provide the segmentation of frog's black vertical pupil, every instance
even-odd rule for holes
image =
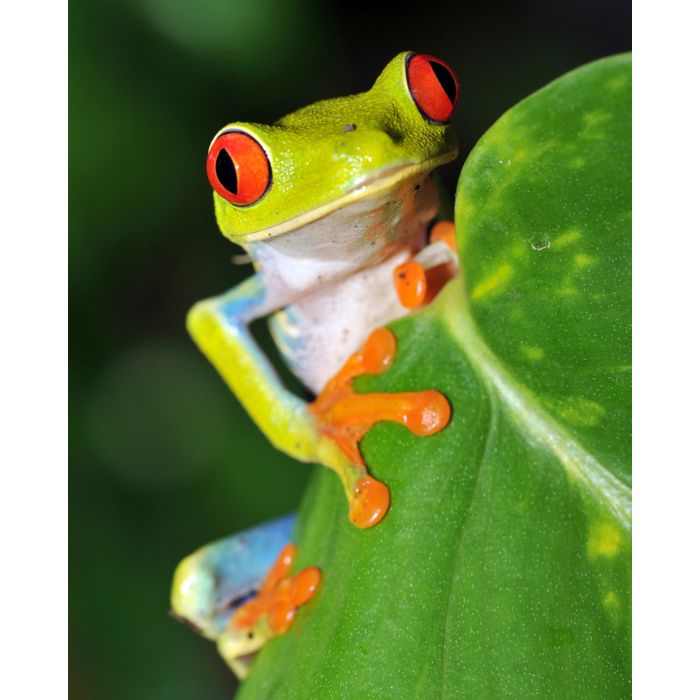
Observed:
[[[433,61],[429,61],[431,67],[435,75],[441,86],[452,103],[454,104],[457,93],[457,87],[454,78],[448,69],[443,65]]]
[[[224,188],[233,194],[237,194],[237,188],[238,184],[235,166],[232,159],[224,147],[219,152],[216,161],[216,174],[219,181]]]

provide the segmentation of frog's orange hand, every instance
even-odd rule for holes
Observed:
[[[299,608],[313,597],[318,589],[321,577],[320,570],[315,567],[308,567],[292,576],[288,576],[296,554],[296,545],[289,544],[284,547],[255,597],[240,607],[233,616],[231,623],[234,628],[245,629],[254,627],[264,614],[272,636],[281,635],[289,629]]]
[[[404,425],[416,436],[429,436],[443,429],[450,420],[450,405],[442,394],[433,390],[404,393],[378,393],[356,394],[352,386],[353,379],[364,374],[381,374],[389,368],[396,354],[396,340],[390,330],[383,328],[372,332],[362,348],[350,357],[338,374],[329,381],[310,409],[318,421],[320,431],[338,445],[349,461],[343,480],[350,502],[350,519],[357,527],[368,528],[380,522],[389,507],[390,497],[386,486],[368,475],[359,447],[359,441],[376,422],[388,420]]]
[[[394,271],[394,286],[400,302],[405,308],[416,309],[431,302],[441,289],[456,273],[458,268],[455,226],[453,222],[441,221],[434,225],[430,234],[430,245],[423,249],[412,259],[396,267]]]

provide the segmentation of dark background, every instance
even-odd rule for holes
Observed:
[[[365,2],[330,3],[317,0],[126,0],[121,2],[72,1],[70,5],[70,205],[70,693],[75,700],[230,698],[236,684],[212,645],[167,617],[170,579],[177,560],[206,542],[296,508],[310,469],[292,462],[270,448],[184,332],[184,315],[193,302],[226,289],[250,272],[230,262],[236,249],[217,232],[203,163],[211,136],[232,120],[268,122],[315,100],[367,90],[384,65],[398,52],[408,49],[435,54],[450,63],[460,78],[463,96],[454,124],[463,150],[458,163],[445,169],[445,181],[453,190],[462,161],[477,139],[502,112],[540,86],[582,63],[631,48],[631,4],[626,0],[590,0],[499,3]]]

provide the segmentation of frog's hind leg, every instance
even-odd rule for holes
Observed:
[[[253,658],[269,639],[288,631],[299,609],[315,595],[320,585],[321,573],[317,567],[308,567],[296,573],[291,572],[297,547],[289,542],[297,515],[293,514],[263,524],[209,544],[185,558],[178,566],[174,575],[171,596],[172,615],[216,643],[221,656],[239,678],[245,678]]]
[[[217,639],[225,630],[233,613],[260,590],[281,549],[290,541],[296,518],[295,513],[259,525],[211,543],[199,549],[182,560],[174,573],[171,592],[171,608],[173,616],[195,628],[202,635],[210,639]]]

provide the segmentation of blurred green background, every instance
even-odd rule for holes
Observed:
[[[366,90],[387,61],[406,48],[434,54],[450,62],[461,80],[462,97],[455,124],[463,151],[459,161],[445,169],[445,182],[453,190],[462,160],[481,133],[507,108],[551,79],[587,61],[631,48],[631,4],[625,0],[588,0],[499,3],[365,2],[334,3],[308,0],[127,0],[120,3],[73,0],[70,4],[70,168],[70,694],[75,700],[231,698],[236,683],[209,643],[167,617],[170,577],[179,559],[206,542],[295,509],[309,475],[309,467],[291,462],[270,448],[184,332],[184,316],[192,302],[229,288],[250,271],[231,262],[236,249],[217,232],[203,163],[210,139],[221,126],[234,119],[268,122],[315,100]]]

